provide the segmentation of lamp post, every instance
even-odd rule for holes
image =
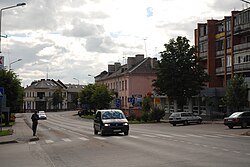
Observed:
[[[15,61],[14,61],[9,64],[9,70],[11,70],[11,65],[22,60],[23,59],[19,59]]]
[[[87,75],[90,77],[91,77],[95,78],[96,77],[90,74]],[[95,80],[94,81],[95,83]]]
[[[18,4],[11,6],[5,7],[0,10],[0,54],[2,52],[1,47],[1,38],[4,37],[6,36],[2,36],[1,31],[2,23],[1,25],[2,21],[2,11],[5,10],[13,8],[23,6],[27,4],[25,3],[18,3]]]
[[[79,80],[76,78],[72,78],[78,81],[78,86],[79,84]]]

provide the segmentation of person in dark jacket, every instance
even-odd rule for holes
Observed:
[[[35,111],[32,115],[31,117],[32,121],[32,124],[33,136],[37,135],[36,134],[37,127],[38,123],[39,117],[36,110]]]

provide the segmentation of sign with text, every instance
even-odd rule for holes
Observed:
[[[0,56],[0,69],[4,69],[4,56]]]

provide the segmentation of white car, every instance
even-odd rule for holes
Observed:
[[[45,113],[45,111],[40,111],[38,112],[39,120],[42,119],[47,119],[47,117]]]
[[[176,126],[176,124],[182,124],[187,125],[191,123],[194,123],[201,124],[202,120],[202,118],[201,117],[190,112],[175,112],[171,114],[169,118],[169,123],[173,125],[174,126]]]

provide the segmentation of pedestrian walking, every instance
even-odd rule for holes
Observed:
[[[36,110],[35,111],[32,115],[31,117],[32,121],[32,124],[33,136],[37,135],[36,134],[37,127],[38,123],[39,117]]]

